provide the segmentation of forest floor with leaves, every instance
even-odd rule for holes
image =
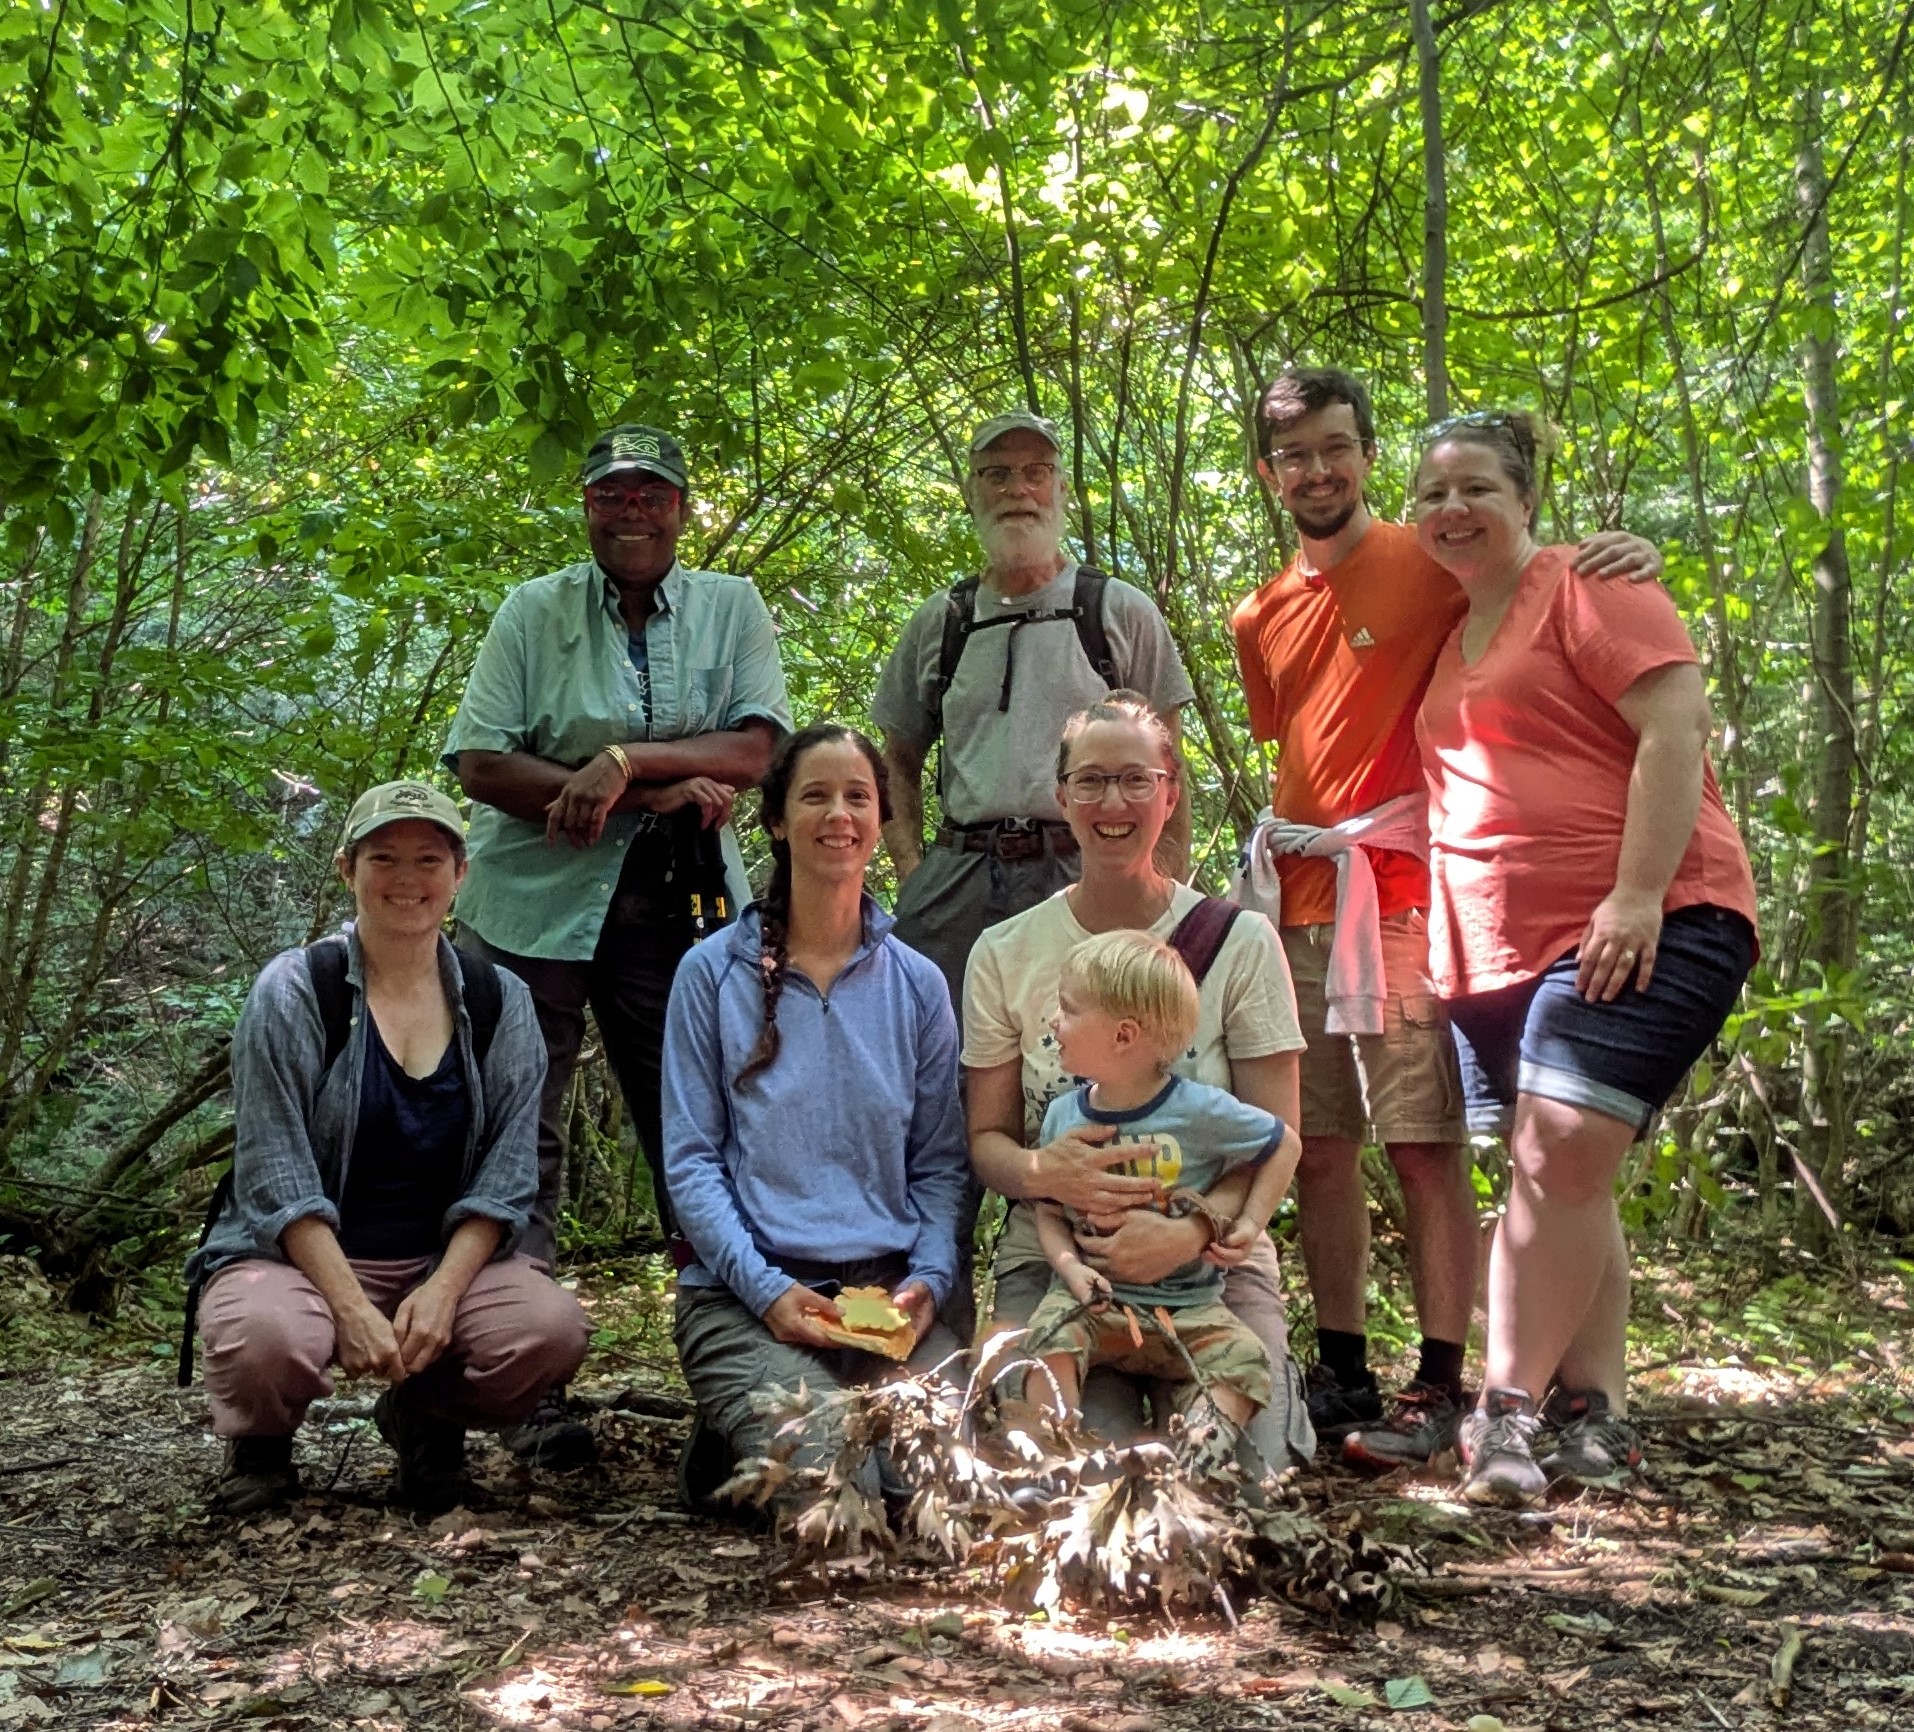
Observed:
[[[1268,1727],[1506,1728],[1860,1726],[1903,1724],[1914,1707],[1914,1396],[1907,1311],[1914,1266],[1883,1261],[1872,1273],[1768,1274],[1718,1255],[1700,1267],[1643,1260],[1636,1309],[1638,1415],[1648,1444],[1645,1475],[1625,1493],[1581,1494],[1524,1517],[1468,1509],[1442,1474],[1366,1482],[1333,1469],[1303,1476],[1307,1501],[1327,1523],[1350,1521],[1417,1554],[1375,1623],[1338,1626],[1271,1599],[1239,1604],[1240,1623],[1133,1613],[1024,1618],[995,1605],[981,1583],[925,1570],[863,1586],[780,1572],[780,1551],[761,1530],[689,1520],[674,1506],[673,1465],[689,1412],[671,1362],[667,1300],[649,1261],[596,1266],[579,1281],[600,1330],[579,1394],[591,1399],[603,1466],[582,1476],[528,1475],[487,1439],[474,1439],[475,1505],[428,1522],[385,1507],[391,1460],[370,1426],[370,1391],[348,1385],[314,1411],[298,1446],[307,1493],[290,1512],[245,1522],[208,1519],[201,1501],[220,1461],[201,1387],[176,1391],[161,1305],[93,1333],[63,1311],[24,1261],[0,1259],[0,1728],[190,1725],[277,1728],[777,1728],[781,1732],[1172,1731]]]

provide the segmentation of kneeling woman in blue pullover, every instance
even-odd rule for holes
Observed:
[[[958,1036],[946,986],[936,966],[889,934],[892,921],[864,891],[865,872],[890,812],[883,763],[872,742],[850,727],[819,723],[784,740],[763,782],[762,813],[775,863],[766,894],[733,925],[696,946],[680,966],[670,998],[664,1048],[665,1169],[673,1206],[697,1259],[680,1271],[675,1336],[684,1376],[700,1408],[700,1433],[686,1455],[688,1497],[707,1491],[726,1460],[764,1454],[771,1436],[751,1397],[771,1385],[826,1391],[877,1377],[887,1361],[833,1345],[819,1325],[838,1320],[832,1297],[842,1286],[877,1285],[889,1290],[916,1330],[915,1368],[927,1368],[961,1346],[935,1319],[957,1276],[956,1229],[969,1170],[958,1091]],[[799,1458],[821,1462],[835,1442],[820,1435]]]

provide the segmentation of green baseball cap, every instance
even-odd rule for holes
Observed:
[[[394,822],[416,818],[436,824],[462,847],[465,839],[464,823],[456,804],[443,791],[418,781],[392,781],[366,790],[351,806],[341,835],[340,850],[348,851],[377,830]]]
[[[1012,411],[986,420],[977,427],[970,443],[969,451],[973,456],[1007,433],[1018,430],[1034,432],[1051,444],[1054,450],[1061,452],[1062,446],[1058,428],[1053,421],[1029,411]]]
[[[618,424],[601,433],[588,452],[579,476],[586,487],[614,473],[634,471],[652,474],[683,490],[687,485],[686,465],[681,447],[671,435],[655,428],[637,424]]]

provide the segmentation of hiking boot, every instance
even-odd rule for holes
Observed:
[[[563,1389],[553,1389],[541,1397],[538,1404],[524,1420],[500,1434],[500,1441],[522,1465],[554,1472],[572,1472],[597,1463],[600,1454],[592,1430],[570,1410]]]
[[[226,1440],[221,1474],[207,1501],[211,1514],[243,1517],[289,1504],[300,1492],[300,1482],[293,1460],[291,1435],[280,1437],[237,1437]]]
[[[1519,1389],[1495,1389],[1487,1391],[1484,1405],[1465,1415],[1458,1432],[1457,1448],[1466,1468],[1460,1493],[1467,1502],[1515,1508],[1530,1507],[1542,1501],[1548,1479],[1534,1457],[1533,1446],[1542,1424],[1531,1396]]]
[[[1463,1411],[1445,1388],[1413,1380],[1394,1396],[1389,1411],[1379,1424],[1360,1428],[1345,1435],[1341,1456],[1346,1465],[1373,1472],[1386,1472],[1400,1467],[1425,1464],[1453,1446]]]
[[[1310,1368],[1305,1379],[1306,1402],[1313,1427],[1320,1441],[1336,1443],[1357,1429],[1381,1421],[1383,1413],[1380,1391],[1373,1374],[1365,1370],[1362,1383],[1346,1385],[1327,1367],[1319,1362]]]
[[[1613,1413],[1606,1393],[1598,1389],[1568,1390],[1556,1387],[1551,1393],[1543,1415],[1556,1434],[1552,1445],[1539,1464],[1551,1480],[1564,1479],[1587,1485],[1614,1485],[1626,1479],[1639,1465],[1642,1453],[1639,1433],[1626,1419]]]
[[[372,1415],[379,1434],[398,1456],[392,1484],[393,1500],[421,1513],[438,1514],[455,1506],[469,1494],[469,1483],[464,1473],[465,1430],[454,1423],[422,1413],[403,1387],[387,1389],[376,1401]]]
[[[710,1517],[734,1517],[740,1513],[737,1505],[717,1500],[716,1492],[732,1475],[736,1463],[728,1441],[700,1412],[696,1416],[677,1461],[677,1485],[681,1503],[689,1512]]]

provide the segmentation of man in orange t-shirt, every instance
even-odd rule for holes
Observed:
[[[1425,1459],[1450,1446],[1461,1411],[1463,1351],[1477,1284],[1478,1230],[1473,1186],[1464,1154],[1460,1088],[1452,1040],[1430,980],[1426,920],[1431,884],[1423,856],[1391,848],[1366,848],[1377,891],[1384,987],[1381,1034],[1352,1036],[1327,1032],[1329,965],[1337,912],[1338,872],[1333,858],[1285,854],[1272,860],[1281,888],[1279,927],[1294,979],[1307,1050],[1302,1062],[1302,1160],[1297,1177],[1300,1232],[1318,1323],[1318,1362],[1309,1375],[1310,1413],[1319,1433],[1355,1464],[1387,1468]],[[1369,393],[1357,379],[1335,369],[1287,371],[1257,404],[1258,473],[1290,513],[1302,544],[1297,558],[1234,611],[1232,622],[1254,736],[1279,748],[1271,804],[1277,818],[1327,829],[1425,788],[1414,722],[1439,651],[1467,605],[1456,583],[1419,549],[1413,528],[1374,519],[1363,493],[1377,450]],[[1371,1137],[1384,1145],[1402,1186],[1411,1278],[1423,1336],[1418,1371],[1387,1412],[1365,1356],[1370,1223],[1359,1150]],[[1651,543],[1616,532],[1584,543],[1580,569],[1656,577],[1662,561]]]

